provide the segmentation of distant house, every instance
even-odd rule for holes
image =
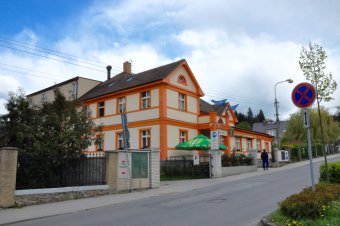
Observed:
[[[274,141],[276,144],[276,136],[277,138],[276,132],[277,126],[276,122],[275,122],[269,121],[271,122],[255,123],[253,125],[253,131],[256,131],[261,133],[265,133],[274,137]],[[283,135],[286,130],[288,123],[288,121],[280,121],[279,124],[279,135],[281,139]]]
[[[31,100],[32,104],[38,106],[46,102],[50,102],[54,100],[54,90],[57,89],[65,96],[67,100],[75,100],[77,99],[93,88],[97,85],[101,83],[100,81],[90,79],[81,77],[75,77],[73,78],[68,80],[54,85],[49,87],[27,95],[27,97]]]
[[[236,128],[237,119],[229,103],[222,107],[213,106],[200,98],[205,95],[185,59],[135,74],[131,73],[131,65],[128,61],[123,64],[123,72],[112,77],[108,68],[108,80],[99,84],[81,97],[79,99],[87,108],[94,122],[103,127],[103,132],[96,135],[101,137],[103,150],[118,150],[123,148],[121,114],[126,113],[128,121],[128,127],[130,135],[130,147],[134,149],[155,148],[160,150],[161,159],[164,160],[172,156],[188,155],[189,151],[177,150],[175,146],[200,134],[210,137],[211,131],[218,130],[220,143],[225,144],[228,148],[225,152],[229,154],[233,151],[239,151],[245,153],[254,148],[259,150],[266,149],[271,152],[272,136],[259,132],[245,130]],[[99,149],[98,145],[94,144],[88,147],[87,153],[96,153]]]

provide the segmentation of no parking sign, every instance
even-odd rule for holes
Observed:
[[[316,92],[314,86],[309,83],[304,82],[299,84],[293,89],[292,96],[292,100],[295,105],[300,108],[306,108],[313,104],[315,100],[316,96]]]

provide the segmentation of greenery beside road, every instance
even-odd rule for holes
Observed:
[[[330,183],[317,183],[315,192],[312,191],[311,187],[305,189],[301,192],[290,196],[280,203],[280,209],[271,215],[272,220],[276,225],[283,226],[295,226],[299,225],[314,226],[325,225],[336,226],[340,225],[340,161],[335,163],[329,163],[329,174]],[[325,167],[323,164],[320,168],[320,181],[326,181]]]
[[[18,158],[17,187],[42,188],[60,185],[62,181],[64,170],[73,164],[75,160],[84,157],[83,151],[94,141],[95,133],[94,124],[87,114],[86,110],[80,111],[76,102],[68,100],[56,89],[53,102],[45,102],[38,106],[34,106],[26,95],[20,90],[16,93],[10,93],[10,97],[6,105],[8,113],[0,117],[1,128],[0,135],[0,147],[16,147],[19,149]]]

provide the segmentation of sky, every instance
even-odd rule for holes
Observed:
[[[249,106],[255,115],[262,109],[267,119],[274,119],[274,88],[276,83],[293,78],[294,83],[280,83],[276,87],[280,119],[285,120],[299,109],[292,103],[291,96],[293,88],[298,84],[306,80],[299,66],[299,57],[302,46],[308,47],[309,42],[318,44],[326,50],[327,55],[325,72],[331,72],[335,81],[340,85],[340,0],[283,0],[279,1],[265,0],[249,1],[225,0],[185,0],[181,1],[169,0],[60,0],[56,1],[36,0],[0,0],[0,114],[7,113],[4,105],[7,101],[9,92],[16,92],[20,87],[28,94],[77,76],[104,81],[106,77],[106,65],[113,65],[112,74],[122,72],[123,61],[131,61],[133,74],[182,59],[186,60],[205,94],[203,99],[207,101],[225,99],[232,105],[239,104],[237,112],[247,113]],[[332,95],[335,100],[320,103],[332,113],[336,111],[336,106],[340,106],[340,87]]]

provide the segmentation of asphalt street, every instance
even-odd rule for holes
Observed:
[[[130,199],[109,205],[103,203],[102,207],[90,207],[87,209],[83,206],[83,210],[66,213],[60,213],[55,216],[46,216],[40,215],[38,219],[24,220],[12,225],[50,225],[97,225],[144,226],[158,226],[193,225],[197,226],[204,225],[221,225],[240,226],[255,225],[263,216],[268,214],[276,209],[279,202],[289,195],[300,191],[304,188],[311,185],[310,171],[309,164],[305,163],[291,164],[291,165],[267,171],[261,169],[257,172],[241,176],[230,177],[229,179],[222,178],[216,179],[209,179],[189,181],[163,182],[161,189],[167,192],[159,192],[155,194],[146,195],[142,198]],[[323,162],[321,158],[314,165],[315,177],[317,182],[319,165]],[[339,154],[338,157],[329,161],[340,160]],[[51,204],[48,208],[52,208],[54,204]],[[91,198],[86,202],[90,204]],[[93,199],[93,203],[99,200]]]

